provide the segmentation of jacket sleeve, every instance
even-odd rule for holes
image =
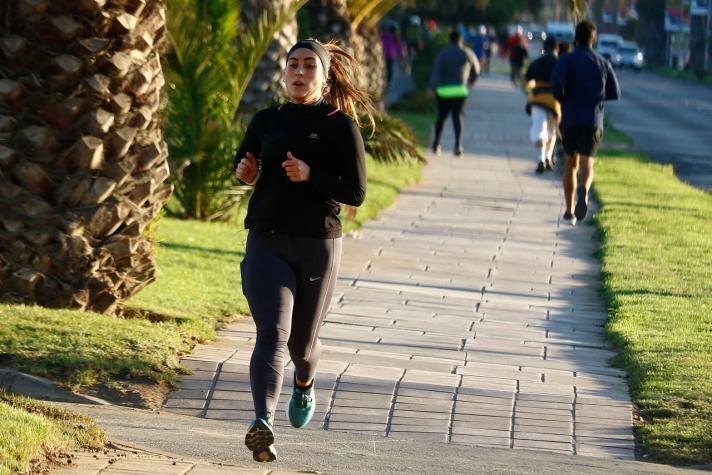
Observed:
[[[524,78],[526,82],[530,81],[535,78],[534,77],[534,70],[536,69],[536,65],[538,64],[535,60],[534,62],[530,63],[528,67]]]
[[[606,61],[607,73],[605,87],[605,100],[609,101],[612,100],[617,100],[620,98],[621,92],[619,83],[610,63]]]
[[[480,74],[480,65],[478,60],[476,56],[472,50],[468,50],[468,57],[470,62],[470,66],[468,82],[468,86],[473,86]]]
[[[363,202],[366,195],[367,182],[365,162],[365,146],[360,132],[356,124],[349,118],[347,132],[338,137],[338,147],[333,160],[339,160],[341,172],[338,176],[328,174],[316,168],[311,169],[309,182],[313,188],[326,197],[344,204],[359,207]]]
[[[247,128],[241,143],[234,157],[233,172],[236,170],[240,160],[246,157],[247,152],[252,153],[258,161],[261,150],[261,133],[259,132],[260,126],[259,124],[262,113],[261,111],[255,114],[251,120]],[[242,180],[237,179],[242,183]]]
[[[437,57],[434,64],[431,74],[429,82],[428,87],[434,90],[440,84],[441,76],[441,64],[443,60],[443,56],[442,51]]]
[[[551,77],[552,89],[553,94],[556,99],[561,102],[564,98],[566,93],[566,79],[568,67],[567,55],[557,61]]]

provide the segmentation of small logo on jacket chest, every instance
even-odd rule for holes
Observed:
[[[313,132],[308,135],[308,138],[312,139],[317,140],[319,139],[319,135],[317,133]]]

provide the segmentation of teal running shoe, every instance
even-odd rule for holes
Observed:
[[[245,439],[245,444],[249,450],[253,451],[253,459],[258,462],[271,462],[277,459],[277,454],[274,445],[274,433],[272,423],[272,419],[269,415],[266,417],[253,420],[248,429]]]
[[[291,425],[296,428],[302,428],[308,424],[312,418],[315,411],[315,393],[313,380],[309,388],[302,388],[297,385],[295,379],[293,393],[288,403],[287,412],[288,418]]]

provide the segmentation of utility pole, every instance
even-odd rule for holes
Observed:
[[[704,68],[706,73],[710,71],[710,56],[712,53],[710,49],[710,43],[712,40],[712,32],[711,34],[712,26],[712,0],[708,0],[707,24],[706,28],[705,43],[705,49]]]

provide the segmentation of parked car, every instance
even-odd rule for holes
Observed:
[[[631,42],[625,41],[618,50],[620,58],[619,64],[621,68],[627,67],[638,71],[642,70],[644,63],[644,54],[635,42]]]
[[[546,36],[555,38],[557,42],[566,41],[573,44],[574,36],[574,28],[572,24],[567,22],[548,22],[546,26]]]
[[[541,25],[535,23],[531,23],[525,27],[527,38],[531,41],[537,41],[539,40],[544,41],[547,37],[546,33]]]
[[[615,34],[604,34],[599,34],[596,46],[596,50],[605,58],[610,61],[613,67],[619,67],[621,58],[619,51],[624,42],[622,36]]]

